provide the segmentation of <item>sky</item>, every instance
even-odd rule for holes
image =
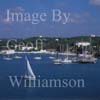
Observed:
[[[100,0],[0,0],[0,38],[24,38],[36,36],[40,36],[41,35],[45,37],[67,37],[82,36],[94,34],[99,36],[100,34]],[[30,22],[24,22],[26,21],[21,22],[13,21],[10,19],[8,22],[7,17],[7,10],[11,11],[12,12],[20,12],[24,14],[24,13],[28,12],[32,18],[31,14],[32,15],[34,13],[38,13],[39,15],[42,13],[46,13],[47,15],[47,19],[45,22],[41,22],[37,24],[32,24],[30,20]],[[55,10],[60,10],[61,12],[61,19],[59,22],[55,22],[51,21],[52,17],[52,11]],[[61,23],[65,20],[63,14],[64,12],[67,16],[69,12],[70,14],[70,15],[68,23],[65,24]]]

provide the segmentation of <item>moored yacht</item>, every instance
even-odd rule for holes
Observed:
[[[97,61],[97,59],[96,58],[92,56],[87,56],[87,55],[83,57],[80,57],[78,60],[79,63],[96,63]]]
[[[62,59],[60,57],[59,59],[59,54],[57,50],[56,54],[56,58],[53,60],[54,64],[63,64],[61,63]]]
[[[11,56],[9,55],[12,55],[16,52],[13,50],[6,50],[2,51],[5,53],[3,53],[4,55],[3,59],[6,60],[12,60]]]
[[[62,64],[62,59],[59,58],[57,59],[52,60],[54,61],[54,64]]]
[[[72,63],[72,60],[71,60],[67,58],[66,58],[60,62],[63,62],[61,63],[67,64]]]
[[[66,58],[61,61],[61,62],[65,64],[73,63],[72,62],[71,58],[70,60],[69,57],[68,52],[69,54],[68,43],[67,45],[67,54],[66,52],[67,57],[64,57]]]
[[[32,58],[36,60],[41,60],[43,58],[39,56]]]
[[[19,56],[16,55],[14,58],[17,59],[21,59],[23,57]]]
[[[9,61],[13,59],[10,57],[3,57],[4,60],[8,60]]]

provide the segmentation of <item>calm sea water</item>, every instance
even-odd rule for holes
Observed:
[[[95,64],[70,64],[54,65],[52,60],[48,59],[50,55],[41,55],[43,59],[41,61],[33,60],[33,57],[38,56],[35,54],[26,54],[28,57],[33,70],[36,75],[36,76],[40,76],[40,78],[47,78],[45,79],[53,78],[58,79],[56,78],[64,79],[62,78],[73,79],[80,79],[80,78],[85,80],[85,88],[47,88],[24,88],[22,87],[18,88],[17,86],[13,88],[8,77],[10,75],[14,76],[15,75],[19,76],[24,75],[26,69],[25,54],[21,54],[21,56],[24,58],[17,60],[19,59],[15,59],[11,61],[7,61],[3,60],[3,56],[1,54],[0,59],[0,100],[100,100],[100,60]]]

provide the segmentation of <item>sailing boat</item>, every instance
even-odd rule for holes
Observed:
[[[32,70],[31,66],[27,57],[25,57],[26,62],[27,66],[27,74],[23,77],[26,79],[31,79],[35,80],[36,78],[36,77]]]
[[[68,43],[67,46],[67,56],[64,60],[60,61],[65,64],[72,63],[72,61],[73,60],[69,59],[68,52],[69,52],[68,47]]]
[[[57,50],[56,59],[52,60],[54,61],[54,64],[61,64],[61,58],[60,60],[58,52]]]

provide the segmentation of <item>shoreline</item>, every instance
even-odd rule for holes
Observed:
[[[26,52],[16,51],[8,53],[5,53],[8,51],[4,52],[6,51],[1,51],[0,54],[17,54],[15,53],[20,54],[26,54],[24,53],[31,54],[48,54],[55,55],[57,53],[55,52],[43,51],[34,51],[30,52],[24,51]],[[61,55],[67,55],[72,56],[76,56],[77,54],[69,52],[69,53],[64,52],[62,53],[58,53]]]
[[[57,53],[55,52],[46,52],[36,51],[38,52],[33,51],[31,52],[15,52],[16,55],[16,53],[21,54],[26,54],[24,53],[33,54],[48,54],[55,55]],[[73,53],[69,53],[63,52],[65,53],[58,53],[61,55],[67,55],[74,56],[78,54]]]

